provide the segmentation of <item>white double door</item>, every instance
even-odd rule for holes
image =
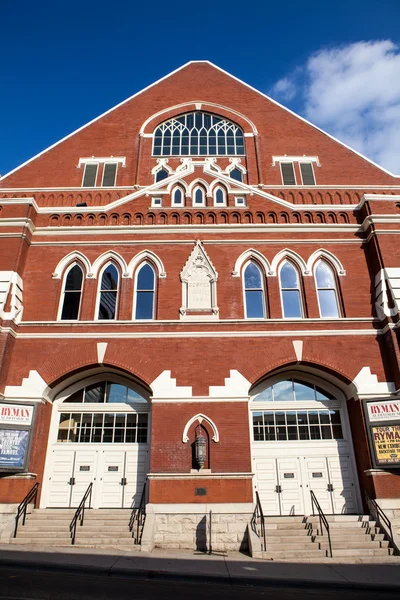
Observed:
[[[313,491],[323,511],[327,514],[335,514],[356,513],[358,509],[357,505],[355,485],[351,464],[350,457],[346,455],[334,456],[311,456],[266,458],[262,457],[254,458],[256,479],[255,483],[265,515],[304,515],[312,512],[310,491]]]
[[[148,469],[148,446],[144,444],[131,449],[77,448],[54,447],[52,453],[52,463],[47,487],[46,506],[51,507],[77,507],[90,483],[93,483],[91,507],[96,508],[129,508],[139,503]]]

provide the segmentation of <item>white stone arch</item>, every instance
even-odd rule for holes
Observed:
[[[190,183],[188,187],[188,192],[191,196],[193,193],[194,188],[198,186],[202,186],[205,190],[206,195],[209,196],[211,195],[210,186],[208,182],[201,178],[197,178]]]
[[[244,251],[236,260],[232,274],[233,277],[240,277],[241,275],[242,268],[247,261],[253,259],[261,265],[264,270],[265,275],[271,275],[271,267],[269,262],[263,254],[256,250],[251,248],[251,249]]]
[[[218,179],[214,179],[209,186],[210,194],[213,195],[215,190],[218,186],[223,188],[226,195],[229,193],[230,189],[230,184],[231,180],[229,179],[223,179],[225,180]]]
[[[114,251],[111,250],[104,253],[97,258],[94,262],[92,267],[93,277],[97,278],[100,270],[108,263],[113,263],[117,264],[120,268],[121,273],[122,277],[128,277],[128,267],[125,261],[121,255]]]
[[[229,175],[232,170],[237,169],[243,173],[241,174],[246,174],[247,172],[246,168],[244,166],[241,161],[241,157],[233,157],[229,159],[229,163],[231,163],[226,168],[224,173]]]
[[[300,271],[303,276],[308,276],[312,274],[308,269],[307,265],[302,257],[294,251],[289,249],[284,249],[276,254],[271,263],[270,275],[277,275],[278,266],[285,260],[290,260],[297,265]]]
[[[186,424],[183,433],[182,438],[182,442],[185,443],[189,442],[188,432],[192,424],[196,422],[197,420],[200,425],[205,420],[210,426],[212,428],[213,434],[212,440],[217,443],[219,440],[219,433],[217,428],[213,421],[210,418],[203,414],[199,413],[191,418]]]
[[[189,194],[189,187],[187,183],[183,180],[182,179],[178,179],[170,182],[167,187],[167,191],[172,194],[172,192],[175,187],[179,187],[179,186],[184,189],[185,195]]]
[[[134,273],[139,265],[147,260],[152,263],[158,272],[158,278],[166,278],[166,274],[165,269],[163,263],[159,257],[153,252],[149,250],[143,250],[134,256],[129,263],[127,267],[127,272],[129,277],[132,278]]]
[[[211,112],[223,109],[234,116],[230,119],[236,122],[234,117],[238,117],[244,120],[251,128],[253,135],[258,135],[257,129],[254,123],[247,117],[243,114],[233,109],[226,106],[210,102],[198,101],[191,101],[176,105],[171,106],[151,115],[143,124],[140,130],[139,134],[148,136],[153,134],[154,130],[162,122],[158,121],[156,127],[153,126],[151,134],[145,132],[147,126],[152,120],[157,119],[164,114],[178,110],[179,110],[179,114],[172,115],[170,118],[175,118],[181,115],[182,112],[189,112],[194,110],[198,110],[206,112]]]
[[[157,160],[157,164],[152,168],[151,173],[152,175],[156,175],[159,171],[163,169],[166,170],[171,176],[174,172],[173,169],[169,166],[168,162],[168,158],[158,158]]]
[[[321,259],[325,259],[328,263],[332,267],[336,270],[338,276],[343,276],[347,274],[342,264],[338,258],[334,254],[329,251],[325,250],[321,248],[313,253],[312,253],[307,262],[307,270],[312,274],[315,264]]]
[[[75,262],[81,264],[86,272],[86,277],[92,277],[92,267],[90,262],[88,258],[84,254],[79,251],[73,251],[60,260],[53,273],[52,276],[55,279],[60,279],[67,267],[71,265]]]

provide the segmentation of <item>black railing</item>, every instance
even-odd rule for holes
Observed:
[[[141,540],[142,532],[145,519],[146,515],[146,492],[147,480],[144,485],[140,501],[139,506],[133,507],[129,523],[129,531],[132,532],[132,536],[135,544],[140,544]]]
[[[213,551],[212,546],[212,510],[210,510],[209,513],[209,548],[208,553],[211,555]]]
[[[255,534],[260,538],[263,551],[266,551],[266,539],[265,524],[265,520],[260,500],[258,492],[256,490],[256,505],[251,521],[251,527]]]
[[[394,540],[393,534],[392,525],[390,520],[381,508],[373,498],[371,498],[366,490],[364,490],[364,494],[367,508],[369,513],[377,524],[386,534],[389,539],[389,542],[392,548],[393,548],[394,554],[398,555],[399,551],[396,543]]]
[[[318,512],[320,524],[320,532],[323,537],[323,524],[327,532],[329,546],[330,556],[331,557],[333,556],[329,525],[329,524],[324,514],[314,493],[312,490],[310,490],[313,516],[315,516],[315,506]]]
[[[83,525],[85,512],[86,504],[87,499],[89,498],[89,503],[88,507],[90,510],[91,506],[92,492],[93,483],[90,483],[80,503],[70,524],[70,528],[71,543],[73,546],[75,542],[77,522],[79,518],[80,524],[81,527]]]
[[[27,508],[30,503],[34,502],[34,508],[36,508],[37,498],[38,493],[39,483],[35,483],[34,485],[19,505],[17,510],[17,514],[15,520],[14,538],[16,538],[19,521],[20,517],[23,516],[22,525],[25,525],[26,516]]]

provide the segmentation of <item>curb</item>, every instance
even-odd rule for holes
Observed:
[[[215,575],[177,574],[166,571],[149,569],[135,570],[123,569],[116,567],[101,567],[89,565],[83,566],[67,565],[56,565],[50,562],[17,561],[6,559],[0,559],[0,567],[16,568],[27,570],[71,573],[82,576],[89,575],[155,581],[169,581],[191,583],[207,583],[228,586],[291,588],[326,589],[332,589],[333,585],[336,589],[347,590],[352,590],[400,592],[400,584],[385,584],[353,582],[349,581],[344,582],[333,580],[319,581],[303,579],[263,578],[239,577],[227,575]]]

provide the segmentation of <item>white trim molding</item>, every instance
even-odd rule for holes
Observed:
[[[119,164],[123,167],[127,166],[126,165],[126,157],[112,157],[114,156],[106,157],[97,157],[91,156],[93,157],[86,157],[80,158],[78,163],[77,168],[79,168],[88,163],[96,163],[100,164],[111,163],[115,163]]]
[[[175,378],[172,378],[170,370],[163,370],[160,374],[150,385],[154,399],[165,399],[172,398],[177,399],[188,398],[192,397],[192,386],[177,386]]]
[[[47,395],[49,391],[49,388],[46,382],[36,370],[30,370],[28,377],[23,378],[20,386],[5,386],[4,398],[23,401],[43,401],[44,399],[48,399]]]
[[[342,264],[339,260],[334,254],[329,251],[325,250],[321,248],[316,251],[312,253],[307,262],[306,269],[311,273],[316,262],[320,259],[325,259],[335,268],[338,275],[342,276],[346,275],[346,271]]]
[[[94,262],[92,266],[92,276],[97,279],[99,272],[107,263],[114,262],[120,267],[122,276],[125,278],[129,276],[128,269],[126,262],[122,256],[113,250],[110,250],[100,255]]]
[[[84,266],[86,273],[86,278],[93,277],[92,268],[91,264],[89,260],[82,252],[78,251],[73,251],[62,258],[57,265],[52,275],[53,279],[60,279],[63,274],[68,266],[75,262],[80,262]]]
[[[245,263],[249,260],[253,259],[259,263],[263,268],[265,272],[265,275],[272,275],[271,270],[271,266],[269,262],[263,254],[257,250],[251,248],[243,252],[236,260],[232,274],[233,277],[240,277],[242,268]]]
[[[316,163],[317,167],[321,167],[318,156],[297,156],[286,155],[282,156],[272,156],[272,166],[275,167],[276,163],[287,162],[291,162]]]
[[[139,265],[147,260],[152,263],[157,269],[159,278],[166,278],[165,268],[162,261],[155,253],[150,250],[143,250],[134,256],[129,263],[127,267],[128,276],[131,277]]]
[[[276,276],[279,264],[285,260],[290,260],[296,264],[300,270],[301,274],[304,276],[311,276],[312,272],[308,269],[307,265],[302,257],[296,252],[287,248],[277,253],[271,262],[271,266],[269,275]]]
[[[188,422],[187,422],[183,432],[182,438],[182,442],[185,443],[189,442],[188,432],[192,424],[197,420],[200,425],[204,420],[209,424],[212,429],[214,436],[213,434],[212,440],[217,443],[219,442],[219,433],[217,428],[213,421],[210,418],[203,414],[200,413],[192,417]]]

